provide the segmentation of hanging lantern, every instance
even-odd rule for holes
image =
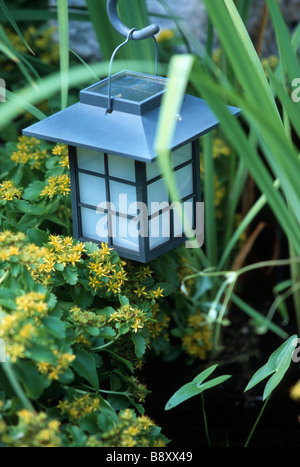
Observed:
[[[153,37],[157,49],[155,37],[159,30],[158,26],[152,25],[139,31],[128,29],[120,20],[116,12],[117,0],[108,0],[107,7],[108,15],[113,25],[127,40],[115,50],[111,60],[108,78],[81,91],[79,102],[23,130],[24,135],[68,145],[69,151],[73,228],[74,238],[83,241],[90,241],[100,244],[105,241],[123,257],[145,263],[187,241],[185,221],[192,227],[199,244],[203,243],[203,220],[201,215],[199,138],[220,125],[217,119],[204,100],[185,94],[171,148],[171,161],[182,204],[180,211],[170,203],[169,194],[159,168],[154,147],[161,101],[167,85],[166,78],[130,71],[123,71],[111,76],[111,65],[117,51],[130,40],[139,40]],[[231,112],[238,115],[239,109],[230,107]]]

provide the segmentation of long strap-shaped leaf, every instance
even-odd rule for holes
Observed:
[[[204,0],[207,9],[212,21],[218,32],[220,39],[242,88],[247,108],[243,109],[251,125],[258,135],[266,157],[274,173],[275,177],[280,179],[282,189],[294,208],[295,215],[299,222],[300,216],[299,174],[300,164],[296,152],[286,137],[285,130],[278,111],[273,95],[262,66],[245,27],[232,0]],[[276,138],[279,146],[274,142]],[[262,127],[262,119],[264,122]]]
[[[59,35],[60,61],[61,85],[61,108],[63,109],[67,107],[68,98],[69,82],[69,28],[68,5],[68,0],[58,0],[58,13]]]

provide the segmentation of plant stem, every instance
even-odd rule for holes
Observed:
[[[204,397],[203,393],[201,393],[202,403],[202,408],[204,423],[206,436],[208,443],[209,447],[212,447],[208,430],[208,426],[207,421],[205,408]]]
[[[270,397],[270,394],[267,399],[266,399],[258,417],[257,418],[254,425],[246,442],[244,446],[244,447],[248,447],[250,441],[253,435],[259,421],[263,413],[267,403]]]

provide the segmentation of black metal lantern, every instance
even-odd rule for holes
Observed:
[[[203,224],[198,222],[197,209],[201,201],[200,194],[199,137],[216,128],[219,122],[206,103],[201,99],[186,94],[180,113],[171,149],[171,161],[182,203],[181,208],[183,215],[171,205],[168,192],[157,163],[154,145],[161,100],[167,83],[165,78],[129,71],[123,71],[117,74],[95,84],[80,92],[80,102],[41,121],[24,130],[22,134],[69,145],[69,151],[73,225],[74,237],[82,241],[106,242],[123,257],[145,263],[186,241],[183,218],[187,220],[197,236],[203,238]],[[113,25],[126,39],[122,46],[131,39],[138,40],[154,36],[159,30],[158,26],[152,25],[140,31],[130,30],[121,23],[116,11],[117,0],[108,0],[108,15]],[[233,114],[238,113],[238,109],[230,108]]]

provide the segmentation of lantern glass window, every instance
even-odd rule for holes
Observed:
[[[77,148],[77,160],[78,168],[89,171],[97,173],[103,174],[105,173],[104,160],[104,154],[100,152],[87,149],[83,148]]]
[[[131,218],[125,218],[121,216],[115,215],[111,215],[112,227],[112,243],[115,247],[119,247],[133,251],[138,252],[139,250],[139,233],[138,229],[139,227],[138,222]]]
[[[106,194],[105,181],[103,178],[85,173],[78,173],[79,187],[79,194],[80,202],[86,204],[96,207],[101,202],[106,199]]]
[[[110,196],[110,201],[112,205],[112,208],[115,208],[117,212],[124,214],[136,214],[136,203],[137,201],[136,186],[110,180],[109,184]]]
[[[170,211],[167,211],[162,214],[154,216],[152,216],[149,222],[149,246],[150,250],[154,250],[154,249],[159,247],[170,241]]]
[[[124,180],[135,182],[135,164],[134,160],[126,158],[120,156],[110,155],[109,153],[108,158],[109,174],[110,176],[120,178],[120,174]]]
[[[104,242],[104,243],[108,242],[107,214],[103,214],[99,213],[96,209],[92,209],[84,207],[81,207],[80,211],[81,223],[82,235],[84,238],[94,240],[98,242]]]

